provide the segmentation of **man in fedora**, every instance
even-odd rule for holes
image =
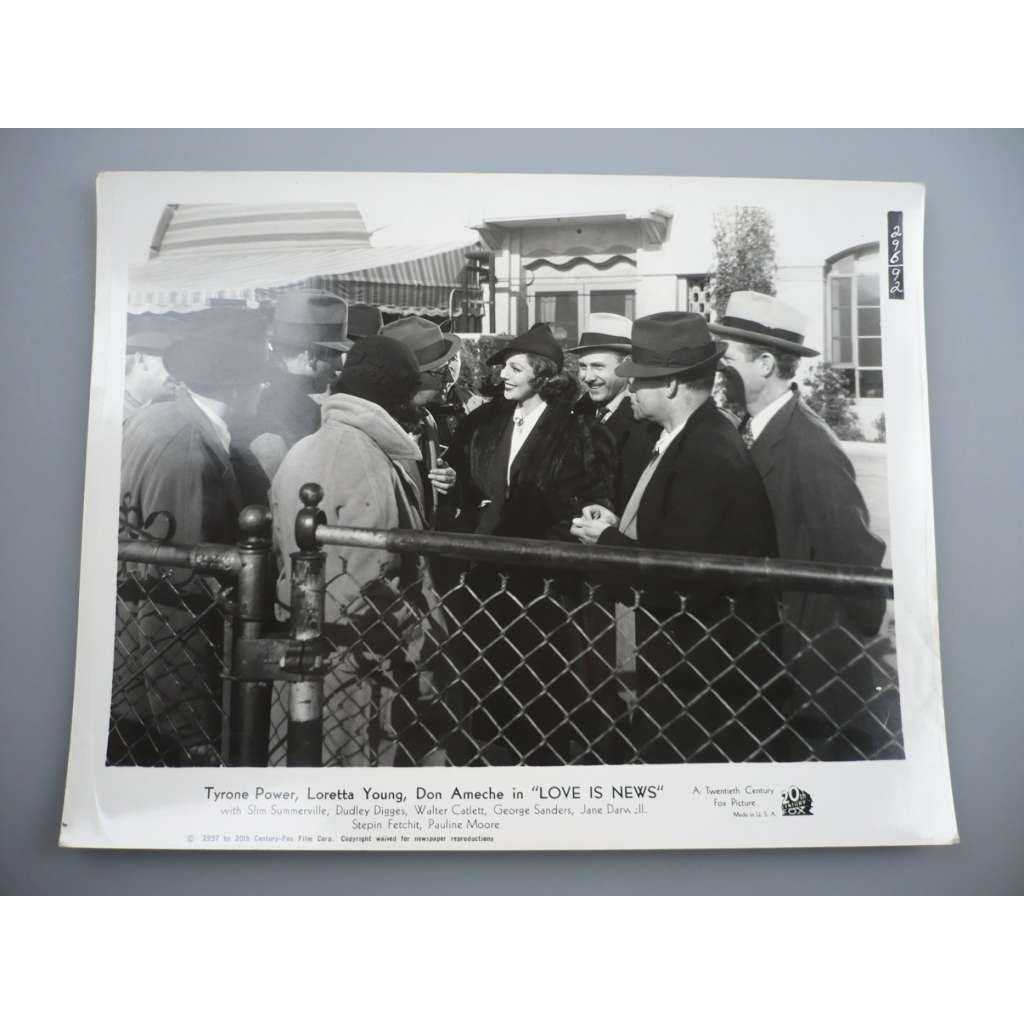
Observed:
[[[350,303],[348,307],[347,338],[352,343],[363,338],[376,336],[380,334],[383,327],[383,318],[379,308],[370,304],[360,303]]]
[[[630,339],[633,323],[626,317],[610,313],[591,313],[578,345],[565,351],[578,356],[578,377],[585,391],[576,408],[582,414],[592,417],[608,429],[615,443],[617,456],[616,475],[616,503],[621,508],[648,460],[658,432],[654,423],[636,418],[627,391],[628,380],[615,372],[630,352]]]
[[[171,398],[173,385],[162,358],[180,332],[178,319],[169,314],[159,316],[143,314],[129,317],[129,322],[126,353],[124,400],[122,423],[126,422],[134,413],[153,402]]]
[[[272,371],[255,416],[236,427],[236,459],[247,502],[267,504],[270,483],[289,449],[299,440],[319,430],[321,419],[320,406],[352,343],[346,335],[348,306],[345,300],[327,291],[315,289],[297,289],[283,292],[277,297],[270,334]]]
[[[352,343],[347,336],[348,305],[343,298],[322,290],[300,289],[281,293],[276,304],[270,340],[272,353],[279,370],[261,398],[259,416],[268,425],[276,424],[287,447],[320,427],[320,409],[313,396],[327,391]]]
[[[716,408],[711,396],[717,364],[727,345],[713,340],[702,315],[667,311],[638,319],[633,326],[630,355],[615,372],[628,380],[637,414],[662,428],[654,449],[620,516],[601,506],[589,505],[573,523],[573,534],[584,543],[763,558],[775,554],[774,525],[762,482],[736,430]],[[771,588],[706,577],[683,585],[685,615],[674,587],[655,586],[645,589],[636,613],[638,703],[632,729],[638,759],[643,762],[728,761],[785,757],[772,737],[782,723],[771,703],[771,655],[757,638],[770,636],[776,616]],[[622,581],[635,587],[638,579]]]
[[[149,405],[129,419],[123,434],[121,481],[123,538],[142,536],[183,545],[236,543],[243,497],[232,459],[232,431],[237,420],[253,413],[269,369],[265,319],[258,312],[244,308],[223,307],[197,311],[182,318],[182,336],[167,349],[164,359],[168,373],[179,383],[172,400]],[[117,724],[111,735],[124,741],[126,730],[141,730],[145,740],[136,751],[121,751],[126,763],[139,763],[143,749],[150,763],[197,766],[219,764],[219,616],[209,613],[213,600],[208,584],[188,570],[167,571],[156,567],[139,567],[128,584],[131,594],[119,588],[123,609],[131,607],[131,628],[119,633],[122,675],[115,670],[114,717],[128,719],[123,729]],[[111,764],[118,761],[112,744],[107,756]],[[203,628],[193,628],[199,616]]]
[[[723,359],[723,372],[742,384],[748,416],[742,435],[764,483],[773,512],[781,558],[832,564],[880,567],[886,544],[870,530],[868,509],[858,486],[853,466],[830,427],[804,403],[794,382],[800,359],[819,355],[804,345],[805,319],[801,313],[772,296],[744,290],[730,295],[724,317],[709,330],[729,343]],[[879,631],[886,609],[886,598],[874,594],[841,596],[823,591],[784,593],[785,620],[783,654],[798,685],[799,703],[813,702],[798,712],[795,728],[813,754],[831,760],[900,755],[889,734],[898,730],[899,712],[890,692],[879,694],[871,660],[861,656]],[[889,722],[889,729],[880,728],[878,718]]]
[[[437,526],[440,513],[443,524],[455,510],[445,503],[445,498],[455,486],[456,473],[443,458],[451,444],[451,436],[446,431],[443,437],[431,407],[437,404],[445,387],[448,367],[458,356],[460,340],[455,334],[444,334],[437,324],[418,316],[408,316],[387,324],[381,331],[382,336],[396,339],[414,356],[420,371],[420,385],[413,400],[419,413],[417,439],[421,452],[421,460],[416,468],[426,513],[426,523],[432,527]]]

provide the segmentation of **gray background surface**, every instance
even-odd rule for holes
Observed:
[[[0,760],[0,892],[7,893],[742,893],[1019,893],[1024,891],[1024,767],[1019,738],[1024,718],[1024,676],[1016,643],[1021,630],[1024,486],[1017,440],[1024,387],[1019,257],[1024,208],[1024,132],[904,131],[271,131],[151,131],[0,132],[0,315],[3,325],[3,369],[0,375],[0,481],[3,489]],[[365,170],[626,173],[921,181],[927,185],[926,310],[943,663],[950,757],[962,844],[948,848],[568,854],[400,854],[154,853],[59,850],[57,840],[70,723],[95,267],[94,176],[102,170]]]

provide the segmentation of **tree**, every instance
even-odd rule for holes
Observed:
[[[460,376],[460,384],[472,392],[480,392],[492,375],[491,369],[487,364],[487,360],[511,340],[511,335],[505,334],[490,335],[482,334],[475,340],[464,340],[461,346],[462,364]]]
[[[771,295],[775,294],[774,279],[777,269],[773,223],[770,215],[763,207],[737,206],[715,213],[713,242],[715,257],[711,281],[711,300],[716,317],[721,318],[724,314],[729,297],[733,291],[752,290]]]
[[[841,372],[824,363],[819,363],[810,370],[804,382],[803,396],[808,406],[824,420],[841,440],[864,440],[864,435],[850,394],[848,380]]]

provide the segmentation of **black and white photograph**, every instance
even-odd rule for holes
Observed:
[[[86,496],[78,670],[63,842],[73,845],[209,845],[227,841],[205,823],[213,813],[249,818],[236,849],[298,843],[313,824],[337,846],[485,841],[498,848],[809,845],[956,841],[943,733],[934,578],[921,264],[924,188],[916,185],[784,180],[409,174],[266,175],[109,174],[99,178],[99,275]],[[876,792],[930,794],[886,822]]]

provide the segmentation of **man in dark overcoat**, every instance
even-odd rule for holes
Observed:
[[[573,523],[573,535],[585,543],[759,558],[776,554],[771,510],[761,480],[733,425],[718,411],[711,397],[716,365],[727,345],[712,341],[705,319],[697,313],[665,312],[638,319],[633,327],[630,356],[615,371],[628,379],[637,414],[661,426],[661,435],[620,517],[605,507],[589,505]],[[640,762],[719,761],[786,758],[787,752],[776,704],[783,700],[786,680],[779,677],[770,645],[777,616],[773,591],[764,585],[704,577],[675,586],[656,584],[643,590],[636,612],[638,706],[634,712],[632,735]],[[636,578],[624,582],[631,587],[642,583]]]
[[[616,509],[621,508],[631,493],[648,460],[659,431],[656,425],[635,415],[627,390],[628,381],[615,373],[617,368],[630,353],[630,337],[633,324],[628,318],[610,313],[594,313],[589,316],[586,330],[581,335],[579,345],[566,350],[567,354],[577,354],[578,378],[585,391],[576,407],[581,414],[592,417],[607,428],[614,440],[617,459],[615,489]]]
[[[886,544],[870,530],[869,514],[851,462],[830,427],[802,400],[794,381],[800,358],[819,354],[804,345],[804,315],[771,296],[753,292],[733,292],[721,322],[711,325],[711,331],[729,344],[722,361],[723,371],[742,383],[748,415],[742,435],[763,480],[772,506],[780,558],[829,564],[876,568],[882,565]],[[885,686],[874,661],[863,653],[874,644],[887,607],[883,594],[841,595],[822,590],[784,592],[785,622],[783,652],[796,685],[793,727],[808,753],[826,760],[900,756],[898,696],[893,686]]]
[[[270,337],[272,370],[268,386],[262,392],[255,415],[237,424],[235,448],[240,480],[248,502],[267,505],[270,483],[289,449],[299,440],[316,432],[321,426],[321,401],[327,396],[329,385],[339,370],[352,343],[347,336],[348,304],[341,297],[320,289],[295,289],[282,292],[276,300]]]
[[[123,437],[121,483],[122,537],[143,537],[185,545],[204,543],[235,544],[243,499],[231,455],[233,422],[253,413],[269,369],[264,317],[246,308],[211,308],[184,317],[181,337],[165,352],[165,366],[178,385],[173,399],[140,409],[126,424]],[[115,720],[108,756],[109,763],[151,763],[171,765],[210,765],[218,763],[220,685],[218,655],[221,631],[210,583],[188,571],[139,566],[119,587],[119,611],[122,616],[115,670],[113,715]]]
[[[649,459],[660,430],[656,423],[636,417],[627,389],[628,380],[615,372],[631,351],[632,320],[613,313],[591,313],[578,345],[565,351],[577,356],[577,375],[584,392],[575,408],[579,414],[605,426],[613,440],[615,454],[614,511],[621,511]],[[589,649],[582,663],[591,695],[606,726],[602,738],[588,759],[608,763],[620,763],[632,756],[626,734],[628,676],[631,671],[633,646],[631,612],[620,604],[617,608],[607,587],[597,587],[578,616]]]

